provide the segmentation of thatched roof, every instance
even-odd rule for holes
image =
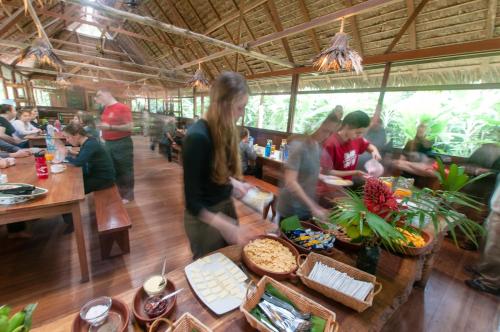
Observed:
[[[76,76],[69,77],[76,83],[96,87],[88,76],[98,76],[101,84],[115,85],[139,84],[135,88],[140,90],[140,74],[148,75],[148,83],[162,89],[177,89],[197,68],[198,59],[221,52],[221,48],[211,43],[198,41],[130,20],[124,21],[94,10],[93,25],[105,32],[107,37],[104,55],[98,53],[95,48],[99,40],[69,31],[90,18],[82,17],[82,7],[71,2],[55,2],[43,8],[37,8],[38,15],[55,48],[71,52],[61,56],[67,63],[64,71]],[[142,1],[137,9],[131,9],[122,3],[108,0],[103,2],[112,7],[136,13],[232,44],[247,45],[280,31],[285,30],[369,1],[349,0],[254,0],[245,2],[233,0],[156,0]],[[493,0],[429,0],[390,53],[397,53],[498,38],[500,31],[500,2]],[[236,70],[248,77],[287,69],[276,62],[292,63],[298,66],[310,66],[312,58],[322,49],[327,47],[332,37],[340,28],[340,19],[254,47],[250,50],[269,56],[274,61],[264,61],[257,57],[228,52],[223,56],[202,63],[202,68],[210,79],[225,70]],[[401,0],[378,6],[346,19],[345,30],[352,38],[351,45],[367,59],[383,55],[421,0]],[[488,57],[401,66],[393,66],[388,86],[451,84],[486,82],[498,83],[499,59],[488,53]],[[301,76],[299,89],[304,90],[354,88],[375,88],[380,86],[383,69],[380,64],[367,67],[365,73],[359,76],[346,73],[322,75],[306,73]],[[36,36],[36,30],[31,17],[19,12],[22,1],[3,1],[3,22],[7,23],[10,17],[17,15],[15,22],[0,26],[2,62],[10,62],[20,50],[9,46],[6,40],[26,43]],[[250,83],[254,92],[285,92],[290,90],[291,79],[289,75],[252,80]],[[488,52],[500,51],[500,38],[497,46],[488,47]],[[109,59],[102,61],[96,57]],[[186,63],[193,64],[184,68]]]

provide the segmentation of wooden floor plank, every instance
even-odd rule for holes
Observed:
[[[82,206],[82,215],[88,252],[91,280],[87,283],[80,283],[80,274],[74,234],[63,234],[65,227],[61,218],[52,218],[33,223],[34,238],[27,240],[8,240],[5,227],[0,228],[0,304],[9,303],[18,309],[30,302],[38,301],[39,305],[34,316],[34,325],[38,326],[78,310],[87,300],[100,295],[113,295],[140,286],[146,277],[161,270],[163,257],[167,256],[167,270],[172,270],[185,265],[192,259],[183,225],[184,205],[182,183],[182,169],[178,164],[167,162],[165,157],[149,150],[147,139],[135,136],[136,201],[126,207],[133,225],[130,231],[131,254],[107,260],[101,260],[92,199],[88,199]],[[463,266],[477,259],[478,254],[456,249],[451,243],[445,242],[436,262],[436,267],[425,290],[415,289],[406,304],[401,307],[385,327],[383,331],[495,331],[499,330],[500,301],[492,296],[473,292],[462,283],[468,277],[463,272]],[[241,223],[248,224],[258,222],[260,216],[241,204],[236,204]]]

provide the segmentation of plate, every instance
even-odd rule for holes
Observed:
[[[243,271],[232,261],[224,255],[220,253],[217,253],[201,258],[185,267],[185,273],[188,281],[191,287],[200,300],[217,315],[221,315],[237,308],[242,304],[246,293],[246,283],[247,277]]]
[[[31,194],[27,195],[0,194],[0,205],[9,205],[21,203],[37,197],[45,195],[48,191],[46,188],[35,187],[35,190]],[[0,189],[8,189],[12,188],[16,186],[29,185],[24,183],[9,183],[5,184],[1,184]]]
[[[123,332],[128,329],[129,321],[130,317],[128,309],[126,304],[116,298],[112,298],[112,304],[109,312],[108,321],[118,322],[117,323],[120,327],[117,329],[113,329],[114,326],[108,328],[110,329],[105,329],[107,323],[103,324],[100,329],[97,329],[97,331],[110,331]],[[82,320],[78,313],[73,322],[72,327],[72,332],[88,332],[90,326],[86,321]]]
[[[338,186],[352,186],[353,184],[354,183],[350,180],[348,180],[332,176],[333,177],[325,177],[321,180],[325,183],[329,185]]]

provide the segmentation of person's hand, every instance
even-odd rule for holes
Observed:
[[[8,161],[5,159],[0,159],[0,169],[7,168],[8,166]]]
[[[372,158],[378,161],[382,160],[382,158],[378,150],[374,150],[373,152],[372,150],[371,156],[372,154]]]
[[[8,155],[13,158],[20,158],[27,157],[31,155],[31,151],[28,149],[22,149]]]
[[[327,220],[328,216],[328,210],[325,209],[319,206],[314,207],[311,212],[314,217],[322,221],[323,221]]]
[[[232,194],[235,198],[240,199],[246,195],[249,190],[253,188],[253,186],[247,183],[239,181],[235,179],[231,178],[231,182],[233,186],[233,190]]]
[[[365,177],[369,176],[369,174],[363,171],[359,170],[355,170],[354,172],[353,170],[353,176],[360,176]]]
[[[98,128],[102,130],[109,130],[111,126],[110,124],[103,122],[101,122],[101,123],[97,125],[97,129]]]
[[[236,235],[236,241],[232,244],[245,245],[253,239],[260,235],[263,235],[263,233],[259,231],[255,228],[247,225],[240,225],[237,230]]]

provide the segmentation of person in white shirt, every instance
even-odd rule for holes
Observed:
[[[12,124],[16,130],[14,135],[21,139],[23,139],[28,135],[32,135],[37,134],[41,132],[41,130],[33,126],[31,123],[32,116],[31,115],[31,110],[26,109],[22,111],[21,112],[19,119],[12,122]]]

